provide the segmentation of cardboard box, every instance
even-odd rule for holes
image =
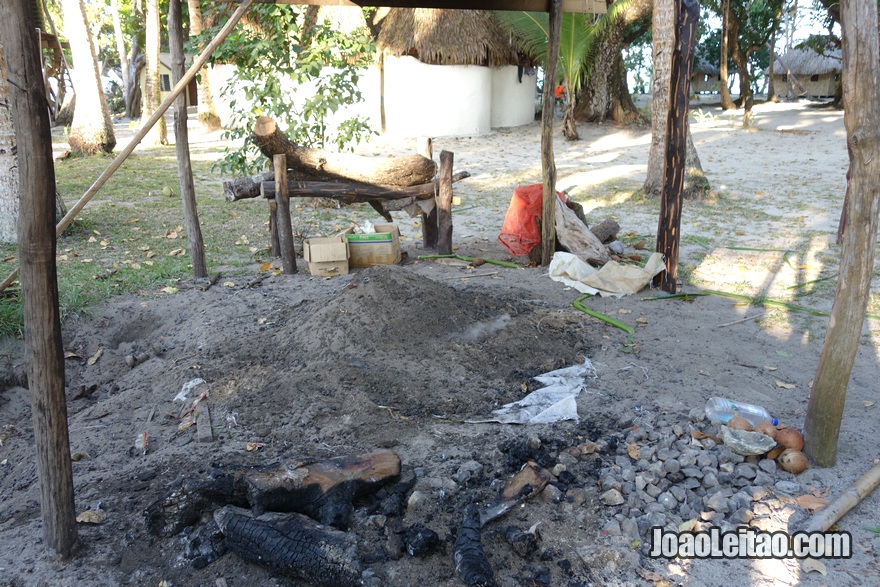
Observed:
[[[350,250],[350,266],[360,268],[383,264],[398,264],[401,260],[400,235],[398,225],[393,224],[375,224],[376,233],[370,234],[355,234],[351,228],[343,233],[348,242]]]
[[[303,255],[309,266],[309,271],[312,275],[321,276],[327,276],[344,275],[348,273],[350,252],[348,243],[344,236],[338,235],[333,237],[319,237],[305,239],[303,246]]]

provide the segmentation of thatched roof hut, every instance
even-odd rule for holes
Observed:
[[[391,9],[383,21],[377,44],[379,50],[386,55],[415,57],[424,63],[435,65],[477,65],[495,67],[518,63],[517,51],[508,34],[501,30],[489,11],[410,8]]]
[[[830,51],[822,54],[808,48],[790,50],[774,61],[774,83],[779,90],[781,84],[788,87],[788,93],[792,95],[822,97],[830,97],[836,94],[840,81],[840,75],[842,68],[842,58],[839,50]]]
[[[392,8],[382,22],[377,44],[381,59],[384,117],[387,133],[420,136],[477,135],[489,132],[491,128],[516,126],[532,122],[535,116],[536,76],[533,70],[519,60],[517,49],[508,33],[502,30],[489,11],[474,10]]]

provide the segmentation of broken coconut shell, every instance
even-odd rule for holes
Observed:
[[[720,436],[725,445],[729,446],[734,453],[744,456],[761,455],[767,452],[776,445],[776,441],[764,434],[751,431],[730,429],[728,426],[721,426]]]
[[[727,422],[726,426],[731,429],[738,430],[749,431],[753,431],[753,427],[751,423],[741,416],[735,415]]]
[[[786,471],[794,474],[798,474],[804,471],[809,465],[808,459],[803,452],[789,448],[783,451],[777,460],[779,467]]]
[[[775,439],[778,433],[777,428],[770,422],[765,421],[761,422],[754,427],[754,431],[764,434],[770,437]]]

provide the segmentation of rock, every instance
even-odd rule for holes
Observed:
[[[741,490],[735,494],[730,498],[734,510],[741,509],[748,509],[752,503],[752,499],[749,493],[745,490]]]
[[[718,512],[710,511],[702,511],[699,516],[702,521],[713,523],[719,522],[724,519],[724,514]]]
[[[663,527],[666,523],[666,514],[659,512],[651,512],[642,516],[637,519],[637,524],[641,535],[647,534],[652,527]]]
[[[567,466],[561,463],[557,463],[550,471],[555,477],[559,477],[559,475],[567,470]],[[562,454],[567,454],[566,452]]]
[[[607,521],[601,529],[601,533],[607,536],[620,536],[622,532],[619,522],[616,519],[612,518]]]
[[[578,462],[578,458],[577,458],[568,451],[562,451],[557,460],[558,463],[565,466],[567,468],[571,468],[576,466]]]
[[[764,472],[759,470],[755,478],[752,483],[755,485],[759,485],[766,486],[772,485],[773,479],[770,475]]]
[[[606,506],[615,506],[622,505],[626,501],[621,492],[615,489],[611,489],[601,494],[600,498]]]
[[[735,477],[736,477],[748,480],[753,480],[757,474],[757,471],[754,465],[747,463],[742,463],[737,465],[734,472]]]
[[[661,461],[665,461],[670,458],[673,458],[677,454],[669,448],[663,448],[658,450],[656,454],[657,458]]]
[[[619,521],[622,535],[632,539],[637,539],[639,536],[639,531],[638,526],[635,520],[630,517],[624,519]]]
[[[538,451],[541,447],[542,443],[540,439],[537,435],[530,435],[527,440],[527,444],[530,451],[534,452]]]
[[[797,482],[782,480],[775,484],[775,489],[783,493],[791,495],[797,495],[801,493],[801,485]]]
[[[646,486],[645,491],[651,497],[656,499],[660,495],[661,491],[659,487],[654,484],[650,484]]]
[[[581,488],[571,488],[566,492],[566,496],[571,499],[571,503],[576,507],[579,507],[585,503],[588,497],[587,491]]]
[[[663,461],[663,469],[667,474],[672,473],[676,473],[681,470],[681,466],[679,461],[674,458],[668,458]]]
[[[655,455],[656,451],[656,447],[651,445],[646,445],[639,450],[638,457],[639,460],[646,460],[650,461],[653,456]]]
[[[697,423],[702,422],[706,420],[705,410],[702,408],[694,408],[689,411],[688,417],[692,422]]]
[[[702,486],[707,489],[712,489],[719,486],[719,482],[717,476],[713,473],[708,473],[704,475],[702,482]]]
[[[636,473],[634,468],[630,467],[626,467],[621,471],[620,478],[623,482],[631,482],[635,480]]]
[[[763,499],[769,495],[770,491],[764,486],[753,486],[746,489],[750,496],[753,501],[758,501]]]
[[[695,478],[686,478],[680,485],[685,488],[690,490],[697,489],[701,484],[699,480]]]
[[[657,497],[657,503],[661,504],[668,510],[672,510],[678,506],[678,501],[674,495],[670,492],[664,492]]]
[[[777,465],[775,461],[771,459],[763,459],[758,463],[758,467],[763,471],[769,474],[774,474],[777,470]]]
[[[674,485],[669,488],[669,493],[673,495],[678,502],[683,502],[686,496],[686,492],[681,486]]]
[[[693,467],[696,463],[696,453],[692,450],[688,450],[679,456],[678,460],[682,468],[686,468]]]
[[[712,454],[705,453],[698,455],[696,465],[702,469],[708,467],[717,467],[718,463],[717,457]]]
[[[728,517],[730,521],[736,524],[747,524],[753,519],[754,515],[748,508],[740,508]]]
[[[769,516],[772,511],[768,505],[760,502],[758,502],[753,504],[752,511],[755,516]]]
[[[704,505],[711,510],[722,513],[726,513],[730,511],[730,506],[728,501],[723,492],[718,492],[711,496],[704,499]]]
[[[702,471],[694,467],[687,467],[682,469],[682,473],[689,478],[702,479],[704,476]]]
[[[427,498],[426,494],[418,490],[412,492],[408,499],[407,504],[407,509],[412,511],[416,511],[420,509],[425,505]]]
[[[547,503],[557,503],[561,500],[562,496],[562,492],[554,485],[548,484],[543,490],[540,495],[541,500]],[[617,491],[618,495],[620,495],[619,491],[613,489],[609,491]],[[621,494],[621,501],[623,498]]]

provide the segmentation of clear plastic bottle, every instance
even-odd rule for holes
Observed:
[[[762,422],[771,422],[774,426],[778,425],[778,419],[772,417],[765,408],[746,403],[738,402],[723,398],[713,397],[707,402],[705,410],[706,415],[711,422],[725,424],[735,415],[739,415],[754,426]]]

